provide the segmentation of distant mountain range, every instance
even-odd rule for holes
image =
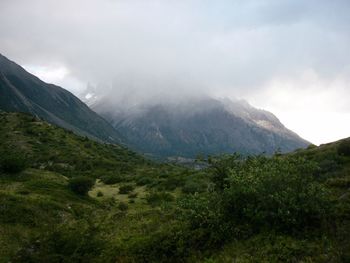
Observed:
[[[49,122],[83,135],[105,142],[114,143],[122,143],[137,151],[156,157],[181,157],[192,158],[199,154],[208,155],[238,152],[245,154],[271,154],[276,151],[287,152],[306,147],[309,143],[285,127],[272,113],[254,108],[244,101],[232,101],[228,99],[215,99],[208,97],[200,97],[183,99],[177,102],[172,102],[165,100],[161,103],[145,103],[127,107],[118,105],[116,102],[100,98],[94,101],[91,109],[78,98],[63,88],[51,84],[47,84],[31,74],[15,63],[0,54],[0,110],[31,113]]]
[[[52,84],[47,84],[28,72],[20,66],[0,54],[0,109],[6,111],[26,112],[37,116],[49,122],[73,131],[79,134],[93,138],[105,142],[115,143],[120,142],[120,137],[116,130],[106,121],[92,110],[73,94],[62,88]]]
[[[179,156],[192,158],[198,154],[209,155],[237,152],[245,154],[272,154],[277,151],[286,152],[305,147],[310,144],[285,127],[272,113],[254,108],[245,101],[222,99],[215,99],[208,97],[199,97],[183,100],[177,103],[165,101],[162,103],[140,104],[127,109],[119,108],[103,99],[96,101],[91,107],[112,124],[114,128],[118,131],[133,149],[155,156],[169,157],[174,156]]]

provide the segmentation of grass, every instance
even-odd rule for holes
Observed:
[[[49,171],[45,171],[34,169],[29,169],[17,175],[12,175],[0,174],[0,199],[1,203],[0,210],[0,233],[0,242],[1,246],[0,257],[4,262],[8,262],[29,237],[36,236],[51,225],[55,225],[63,223],[68,220],[74,220],[81,210],[88,211],[94,207],[96,202],[92,199],[79,197],[67,189],[67,178],[61,175]]]
[[[97,181],[93,189],[89,192],[89,196],[96,199],[100,200],[104,200],[113,198],[117,203],[119,202],[123,202],[128,203],[132,199],[134,200],[134,203],[128,205],[132,210],[135,206],[137,210],[138,209],[143,206],[146,205],[145,198],[147,194],[147,190],[145,186],[136,186],[134,190],[131,192],[137,194],[136,198],[131,198],[126,194],[121,194],[119,193],[119,189],[122,184],[107,185],[102,182],[100,181],[102,180],[97,180]],[[102,197],[98,197],[98,192],[102,192],[103,196]]]
[[[339,142],[298,151],[283,157],[298,156],[316,163],[319,168],[315,176],[315,180],[325,186],[331,194],[334,215],[328,227],[302,231],[295,235],[282,233],[271,229],[264,229],[258,233],[236,236],[217,245],[210,243],[211,237],[219,232],[206,227],[195,229],[191,228],[191,223],[183,218],[179,203],[188,197],[195,201],[202,195],[211,194],[213,172],[210,168],[198,171],[176,165],[153,162],[121,146],[98,143],[76,135],[58,127],[48,124],[29,115],[16,113],[0,113],[0,162],[7,153],[22,153],[27,160],[25,170],[12,174],[2,172],[0,167],[0,262],[179,262],[350,262],[350,196],[349,191],[350,157],[338,154]],[[86,196],[80,196],[71,191],[68,186],[68,179],[77,176],[88,176],[96,179],[95,185]],[[125,185],[135,186],[131,193],[119,194],[119,188]],[[120,203],[126,203],[129,209],[120,209]],[[232,235],[244,230],[237,226]],[[103,179],[117,177],[104,184]]]

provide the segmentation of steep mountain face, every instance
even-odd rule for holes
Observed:
[[[95,139],[108,142],[120,142],[119,135],[110,124],[97,114],[71,93],[60,87],[50,84],[44,82],[26,71],[21,67],[0,54],[0,110],[9,111],[25,112],[33,114],[49,122]]]
[[[239,152],[245,154],[257,154],[264,153],[271,154],[277,151],[287,152],[306,147],[309,143],[285,127],[272,113],[254,108],[244,101],[232,101],[228,99],[219,100],[207,97],[185,100],[179,103],[139,105],[126,110],[118,109],[111,110],[113,107],[103,100],[93,105],[93,109],[107,119],[113,126],[128,142],[129,146],[139,151],[152,155],[165,157],[178,156],[193,158],[199,153],[203,155]]]

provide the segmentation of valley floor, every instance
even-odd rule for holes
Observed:
[[[209,159],[207,168],[197,171],[177,165],[152,162],[120,146],[100,144],[57,127],[48,124],[28,115],[11,113],[0,113],[0,262],[350,262],[350,139],[318,147],[311,147],[286,155],[277,155],[269,158],[261,156],[244,158],[237,155],[229,155]]]

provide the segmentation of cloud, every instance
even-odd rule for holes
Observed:
[[[0,51],[21,64],[30,67],[44,67],[54,71],[63,66],[69,73],[66,78],[57,82],[79,95],[90,82],[98,93],[108,93],[110,97],[117,100],[127,94],[143,99],[162,93],[177,96],[192,94],[207,94],[245,98],[257,105],[273,110],[278,116],[291,111],[296,113],[300,105],[282,98],[301,96],[301,101],[312,100],[314,94],[328,94],[322,97],[323,103],[316,103],[312,109],[318,111],[325,109],[348,114],[349,110],[346,105],[340,110],[335,98],[349,98],[350,54],[350,3],[346,0],[331,1],[325,0],[264,0],[223,0],[219,1],[199,0],[72,0],[1,0],[0,5]],[[300,78],[312,72],[316,77]],[[343,127],[340,121],[336,127]]]
[[[349,83],[348,73],[345,77],[342,72],[338,76],[331,80],[324,79],[314,71],[310,69],[304,72],[298,77],[292,79],[288,78],[283,78],[271,80],[266,86],[252,96],[251,101],[255,105],[278,114],[278,116],[283,123],[288,123],[288,127],[299,134],[302,134],[304,138],[317,144],[333,141],[342,138],[349,137],[350,133],[350,124]]]

